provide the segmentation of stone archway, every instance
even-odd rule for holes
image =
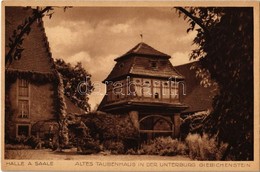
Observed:
[[[148,141],[156,137],[163,136],[173,136],[174,134],[174,122],[173,122],[171,117],[170,116],[156,115],[145,115],[144,117],[139,120],[139,127],[140,125],[139,132],[142,140],[146,140]]]

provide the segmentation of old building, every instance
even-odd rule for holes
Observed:
[[[178,66],[174,66],[177,71],[183,76],[185,77],[185,97],[184,95],[181,101],[189,107],[183,111],[182,110],[181,117],[184,118],[188,116],[197,112],[212,110],[212,104],[214,96],[217,94],[218,90],[216,85],[211,85],[203,86],[203,84],[201,84],[201,79],[197,76],[196,75],[196,66],[200,65],[199,64],[199,61],[195,61],[190,63],[184,64]]]
[[[102,101],[98,109],[99,110],[113,114],[129,115],[132,120],[134,125],[138,130],[142,139],[147,140],[157,136],[168,135],[175,137],[179,137],[180,131],[180,113],[188,107],[181,101],[183,92],[185,87],[184,77],[174,68],[169,60],[170,56],[161,52],[142,42],[123,55],[115,59],[116,64],[111,72],[103,82],[107,87],[107,92]]]
[[[31,32],[25,36],[22,46],[24,50],[20,60],[15,60],[10,64],[6,64],[5,69],[5,135],[9,138],[15,138],[21,136],[27,136],[34,135],[43,138],[48,134],[50,128],[57,127],[57,122],[61,115],[68,113],[83,113],[66,98],[63,97],[62,84],[60,77],[56,70],[45,32],[42,19],[37,21],[31,27]],[[12,7],[5,7],[5,44],[8,45],[9,39],[20,24],[22,24],[28,16],[32,16],[32,8]],[[9,47],[6,45],[5,53],[9,52]],[[65,113],[66,105],[69,106],[67,111]]]

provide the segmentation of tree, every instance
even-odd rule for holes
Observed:
[[[88,96],[93,90],[94,89],[90,79],[91,79],[91,75],[85,70],[80,62],[79,62],[74,66],[73,67],[70,63],[66,63],[64,60],[60,59],[56,59],[55,62],[57,71],[62,75],[63,82],[64,88],[64,94],[77,106],[81,108],[87,112],[90,111],[90,106],[88,102],[89,99]]]
[[[198,45],[198,48],[192,51],[190,59],[199,59],[199,67],[204,79],[210,79],[217,83],[219,92],[215,97],[213,101],[213,111],[209,116],[204,126],[205,131],[218,136],[219,141],[227,142],[229,145],[221,160],[225,160],[227,156],[233,156],[237,160],[253,160],[253,101],[254,103],[253,94],[253,8],[240,7],[232,8],[216,7],[218,8],[192,7],[186,8],[176,7],[180,15],[184,14],[185,20],[188,16],[188,21],[190,25],[187,32],[196,29],[197,35],[193,42]]]

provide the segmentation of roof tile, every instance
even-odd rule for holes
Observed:
[[[175,67],[185,78],[185,89],[186,95],[183,95],[183,103],[189,106],[190,107],[183,112],[193,112],[205,110],[212,109],[212,104],[213,98],[216,94],[217,90],[215,86],[205,87],[200,84],[200,78],[197,78],[195,69],[190,68],[194,65],[196,65],[200,62],[195,61],[197,62],[194,62],[182,65],[176,66]]]
[[[109,81],[114,80],[120,77],[124,77],[128,75],[138,75],[150,77],[166,78],[170,78],[170,77],[178,79],[183,79],[183,76],[179,74],[177,70],[175,69],[174,68],[169,60],[170,56],[159,51],[153,48],[145,43],[142,42],[136,45],[136,46],[120,57],[115,59],[117,62],[113,69],[106,79],[105,80],[105,81]],[[156,68],[152,68],[151,66],[151,62],[156,62],[157,66]]]
[[[22,46],[24,49],[20,60],[14,60],[8,68],[11,69],[21,70],[26,71],[30,71],[42,73],[51,73],[53,69],[52,59],[50,50],[46,35],[44,31],[43,22],[38,20],[37,22],[33,23],[31,27],[31,31],[29,35],[25,35],[24,40]],[[8,7],[5,9],[6,23],[5,40],[5,44],[8,45],[9,39],[12,35],[14,30],[18,28],[16,27],[24,22],[25,18],[32,15],[32,9],[23,7]],[[10,50],[7,46],[4,53],[6,53]]]
[[[131,49],[129,51],[123,55],[115,59],[116,62],[118,60],[129,55],[147,55],[163,57],[170,58],[170,56],[157,50],[143,42],[141,42]]]

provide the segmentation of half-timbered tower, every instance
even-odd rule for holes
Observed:
[[[178,73],[178,71],[174,68],[169,60],[170,56],[161,52],[142,42],[123,55],[115,59],[116,63],[113,69],[106,79],[102,82],[106,84],[106,93],[99,107],[99,110],[113,114],[128,114],[132,120],[134,125],[138,130],[142,139],[148,140],[157,136],[170,135],[173,137],[179,137],[180,131],[180,112],[187,107],[181,103],[181,97],[183,92],[183,88],[185,88],[184,77]]]

